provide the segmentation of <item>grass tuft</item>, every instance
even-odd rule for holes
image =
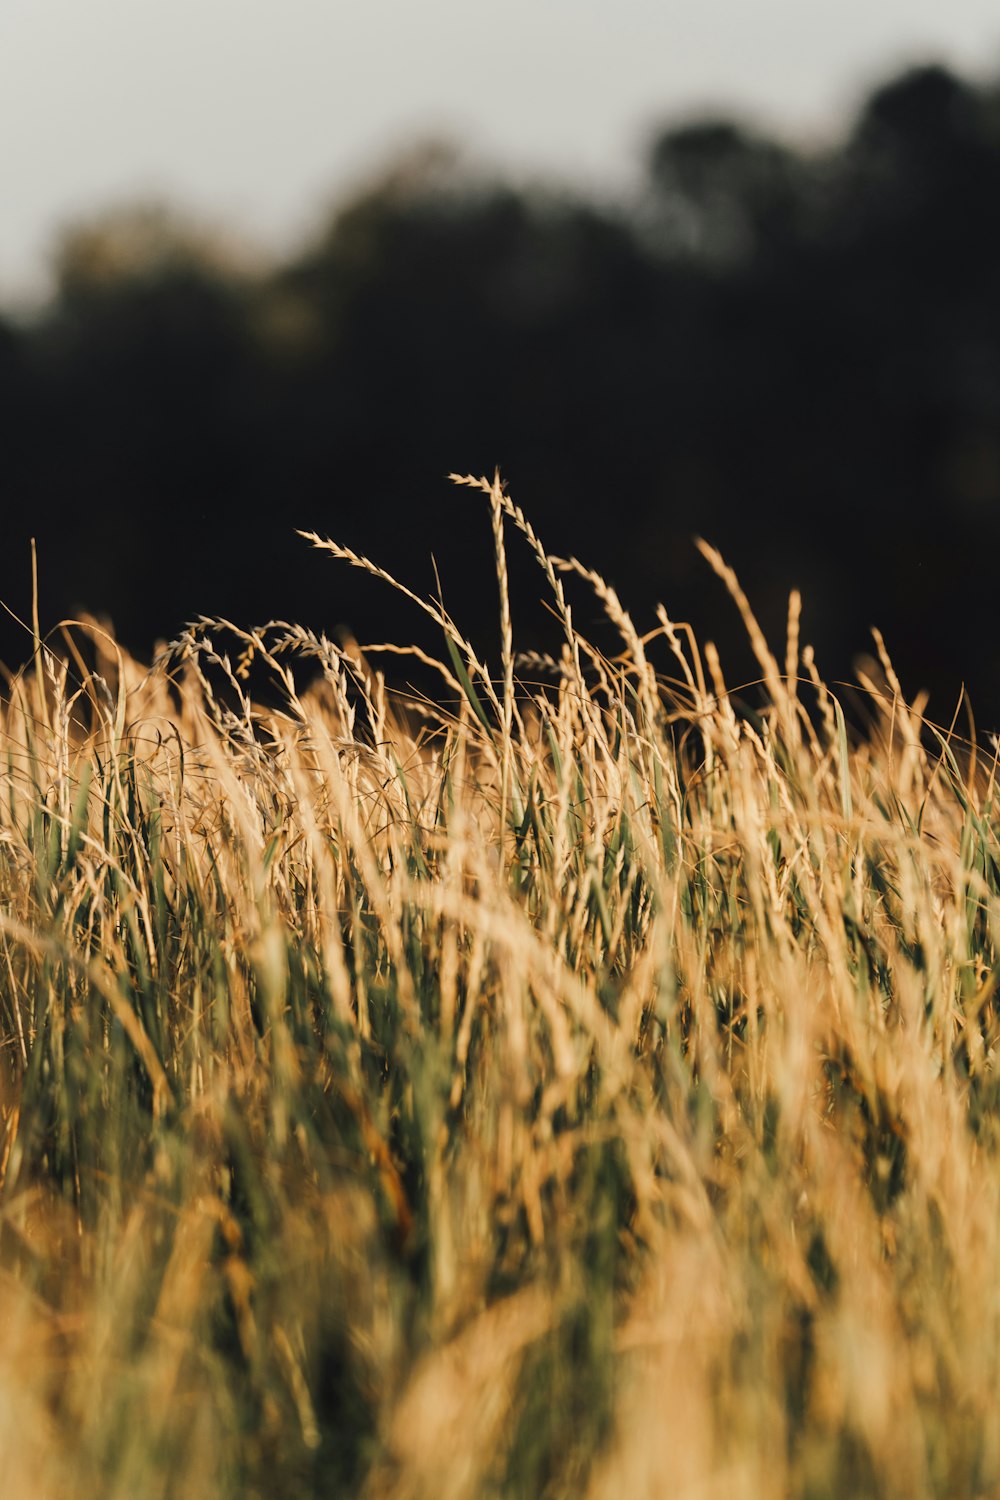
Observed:
[[[931,725],[904,698],[880,636],[862,736],[820,675],[791,597],[786,643],[773,651],[723,558],[701,549],[743,616],[763,675],[759,700],[735,703],[716,653],[663,611],[645,635],[598,572],[550,555],[499,479],[454,476],[489,507],[500,601],[502,671],[496,680],[440,602],[420,600],[370,560],[315,535],[310,542],[412,598],[442,632],[442,661],[408,645],[346,646],[282,621],[254,631],[205,617],[144,672],[95,628],[60,662],[35,633],[34,660],[0,702],[0,1277],[0,1454],[10,1499],[362,1495],[377,1500],[493,1496],[952,1497],[1000,1490],[1000,1090],[997,1083],[1000,863],[996,760]],[[516,656],[505,548],[519,538],[534,552],[564,634],[561,657]],[[622,640],[613,660],[578,633],[562,583],[568,571],[589,586]],[[437,701],[398,698],[377,662],[411,654],[440,673]]]

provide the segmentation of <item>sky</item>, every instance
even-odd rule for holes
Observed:
[[[706,110],[738,112],[784,135],[815,141],[831,136],[868,88],[908,62],[943,59],[973,77],[1000,76],[1000,9],[995,0],[0,0],[0,302],[9,304],[42,294],[52,249],[63,226],[130,201],[164,199],[277,253],[314,227],[334,202],[406,147],[431,136],[453,138],[487,163],[520,176],[558,177],[601,192],[628,178],[656,126]]]

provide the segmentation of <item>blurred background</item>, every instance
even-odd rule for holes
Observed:
[[[31,617],[30,537],[37,538],[42,631],[82,609],[110,618],[121,639],[143,656],[200,612],[252,623],[283,617],[368,640],[427,639],[420,618],[374,582],[309,549],[293,528],[315,529],[375,558],[422,592],[437,587],[464,630],[496,660],[496,601],[486,500],[447,483],[448,470],[501,471],[552,552],[578,555],[611,579],[643,628],[657,601],[719,643],[732,683],[754,675],[734,609],[691,542],[699,534],[722,549],[779,646],[791,586],[804,593],[803,631],[828,678],[848,677],[880,625],[908,693],[931,692],[930,717],[949,723],[964,683],[983,728],[1000,725],[994,564],[1000,549],[1000,14],[992,0],[856,0],[677,0],[421,0],[342,4],[337,0],[6,0],[0,15],[0,487],[4,514],[0,599],[23,620]],[[514,545],[515,629],[523,649],[556,640],[537,568]],[[4,614],[0,658],[15,667],[30,654],[30,636]],[[584,629],[599,613],[583,591],[574,606]]]

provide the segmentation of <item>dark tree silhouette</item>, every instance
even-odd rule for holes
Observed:
[[[663,252],[674,258],[685,258],[724,269],[783,253],[806,227],[808,170],[802,159],[790,150],[726,120],[707,120],[671,130],[658,138],[652,148],[649,165],[655,230]]]
[[[735,564],[769,631],[780,634],[789,587],[803,588],[806,631],[829,675],[847,675],[874,622],[882,626],[908,688],[933,690],[932,711],[946,718],[962,680],[971,686],[983,720],[1000,720],[991,592],[981,564],[1000,541],[1000,86],[976,87],[935,66],[892,79],[865,103],[842,143],[821,153],[799,152],[735,121],[707,120],[662,132],[651,144],[645,190],[630,211],[487,179],[441,148],[413,154],[335,213],[318,237],[280,267],[243,267],[209,237],[169,216],[140,209],[80,228],[63,243],[53,304],[28,328],[0,322],[1,473],[10,519],[0,566],[0,598],[27,612],[30,535],[39,538],[44,621],[82,608],[110,614],[125,640],[141,652],[202,610],[248,621],[283,616],[380,639],[423,627],[389,595],[303,546],[295,526],[332,533],[428,589],[434,553],[449,608],[492,650],[497,625],[488,528],[474,498],[446,483],[448,470],[501,468],[554,551],[573,551],[603,568],[644,619],[659,598],[720,642],[735,677],[753,673],[735,616],[690,543],[706,534]],[[537,568],[514,548],[517,626],[524,645],[553,640]],[[17,662],[29,645],[10,622],[0,623],[0,655]],[[581,595],[579,617],[591,624],[598,606]]]

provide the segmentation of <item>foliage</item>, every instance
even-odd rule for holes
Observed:
[[[39,643],[39,670],[13,679],[2,709],[3,796],[0,808],[0,1274],[0,1442],[8,1497],[431,1496],[952,1496],[994,1493],[999,1485],[1000,1121],[996,1080],[999,868],[996,769],[905,705],[887,657],[870,681],[871,729],[857,740],[798,637],[798,599],[791,600],[784,660],[776,660],[722,558],[704,548],[742,612],[762,678],[762,700],[737,711],[714,653],[663,612],[644,635],[600,575],[549,554],[499,481],[466,481],[490,506],[501,603],[501,671],[494,676],[439,602],[422,606],[444,643],[435,698],[397,704],[367,651],[280,622],[255,632],[203,618],[146,673],[97,631],[62,662]],[[511,537],[539,564],[564,638],[560,655],[516,660],[507,584]],[[575,627],[565,574],[583,574],[621,641],[619,655],[600,654]],[[363,556],[315,537],[319,549],[394,583]],[[270,707],[250,701],[247,673],[271,674]],[[300,688],[295,663],[319,665],[319,678]]]

